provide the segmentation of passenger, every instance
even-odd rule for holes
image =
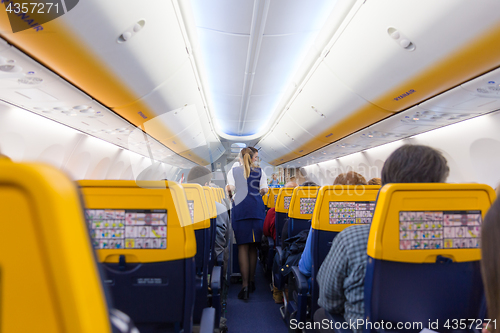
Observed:
[[[312,251],[311,244],[312,232],[312,227],[311,227],[306,243],[305,248],[303,252],[298,266],[300,272],[308,278],[309,291],[311,287],[311,281],[310,277],[312,276]],[[351,171],[350,172],[344,173],[337,176],[335,180],[333,185],[367,185],[365,178],[361,175],[355,172]]]
[[[373,178],[369,180],[367,185],[381,185],[381,178]]]
[[[226,207],[220,203],[216,201],[215,202],[217,214],[216,221],[216,232],[215,249],[216,257],[219,257],[224,251],[227,246],[227,242],[229,238],[228,232],[229,228],[229,219]],[[208,186],[212,178],[212,172],[205,167],[199,166],[194,166],[190,171],[187,177],[187,183],[194,183],[199,184],[202,186]],[[224,259],[224,268],[225,270],[227,260]]]
[[[228,182],[230,193],[235,192],[232,211],[232,225],[238,248],[239,265],[242,278],[242,288],[237,297],[247,301],[249,297],[249,292],[255,291],[255,273],[257,261],[257,246],[260,242],[262,237],[262,227],[265,217],[265,207],[261,196],[268,191],[267,178],[264,172],[261,168],[256,166],[258,159],[258,150],[252,147],[241,149],[241,166],[233,168],[232,177],[228,177]]]
[[[319,286],[319,295],[318,304],[330,313],[343,315],[346,321],[354,321],[364,318],[364,282],[367,258],[367,243],[371,225],[358,225],[349,227],[338,234],[334,240],[330,250],[319,270],[317,279]],[[444,182],[448,176],[449,170],[446,160],[441,153],[430,147],[418,145],[404,145],[392,153],[384,164],[382,171],[382,184],[395,183],[433,183]],[[353,330],[360,333],[362,328]]]
[[[298,172],[299,174],[299,179],[301,179],[303,180],[301,185],[306,182],[312,182],[317,184],[321,184],[323,182],[320,180],[324,179],[321,174],[317,174],[309,172],[308,174],[307,170],[303,167],[301,167]]]
[[[498,240],[500,237],[500,197],[497,198],[488,211],[483,222],[481,234],[481,271],[486,297],[488,313],[488,318],[493,321],[500,322],[500,256],[499,254],[500,248]],[[483,329],[483,333],[498,332],[496,328],[491,326],[487,329]]]
[[[277,178],[277,176],[274,172],[272,175],[272,179],[269,184],[271,186],[275,186],[279,185]]]
[[[367,183],[364,177],[358,173],[353,171],[350,171],[346,173],[339,174],[334,181],[333,185],[367,185]]]
[[[275,221],[275,207],[274,207],[270,209],[269,209],[266,216],[263,228],[263,232],[264,236],[273,238],[275,245],[276,243]],[[287,188],[293,188],[297,187],[297,184],[293,182],[287,182],[284,187]]]

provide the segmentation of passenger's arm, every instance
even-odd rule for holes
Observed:
[[[263,234],[268,237],[273,237],[273,235],[271,233],[271,224],[274,224],[275,216],[275,212],[274,208],[271,208],[267,213],[267,215],[266,215],[263,227]]]
[[[227,182],[226,191],[230,199],[231,198],[232,198],[235,188],[235,182],[233,174],[233,170],[231,169],[227,174]]]
[[[307,277],[311,277],[312,273],[312,250],[311,245],[312,231],[312,227],[311,227],[307,238],[305,247],[300,259],[298,267],[301,273]]]
[[[217,214],[216,221],[216,227],[217,231],[216,238],[217,245],[221,248],[226,248],[228,241],[227,232],[229,225],[229,217],[225,208],[222,204],[216,203]]]
[[[268,190],[267,177],[267,176],[264,171],[264,170],[261,169],[260,187],[260,193],[262,196],[266,194]]]
[[[342,314],[344,311],[344,304],[346,300],[343,287],[347,272],[347,258],[346,245],[343,241],[342,232],[334,240],[330,250],[319,270],[317,279],[319,287],[319,295],[318,304],[329,312]]]

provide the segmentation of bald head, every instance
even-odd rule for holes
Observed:
[[[290,181],[286,183],[284,187],[287,188],[294,188],[298,186],[297,183],[293,182],[294,181]]]

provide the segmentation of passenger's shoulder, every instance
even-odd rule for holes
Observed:
[[[366,225],[357,225],[351,226],[345,229],[339,233],[338,237],[345,240],[351,240],[355,238],[368,238],[370,230],[370,225],[368,224]]]
[[[220,214],[228,210],[227,209],[227,208],[222,204],[216,201],[215,203],[217,214]]]

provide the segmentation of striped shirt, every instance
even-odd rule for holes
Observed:
[[[343,314],[346,321],[352,320],[353,321],[364,318],[364,282],[366,270],[367,256],[367,245],[370,229],[370,225],[359,225],[349,227],[341,232],[335,237],[330,250],[319,270],[317,278],[319,286],[319,295],[318,304],[329,312],[336,314]],[[361,332],[363,327],[360,327],[356,332]]]

